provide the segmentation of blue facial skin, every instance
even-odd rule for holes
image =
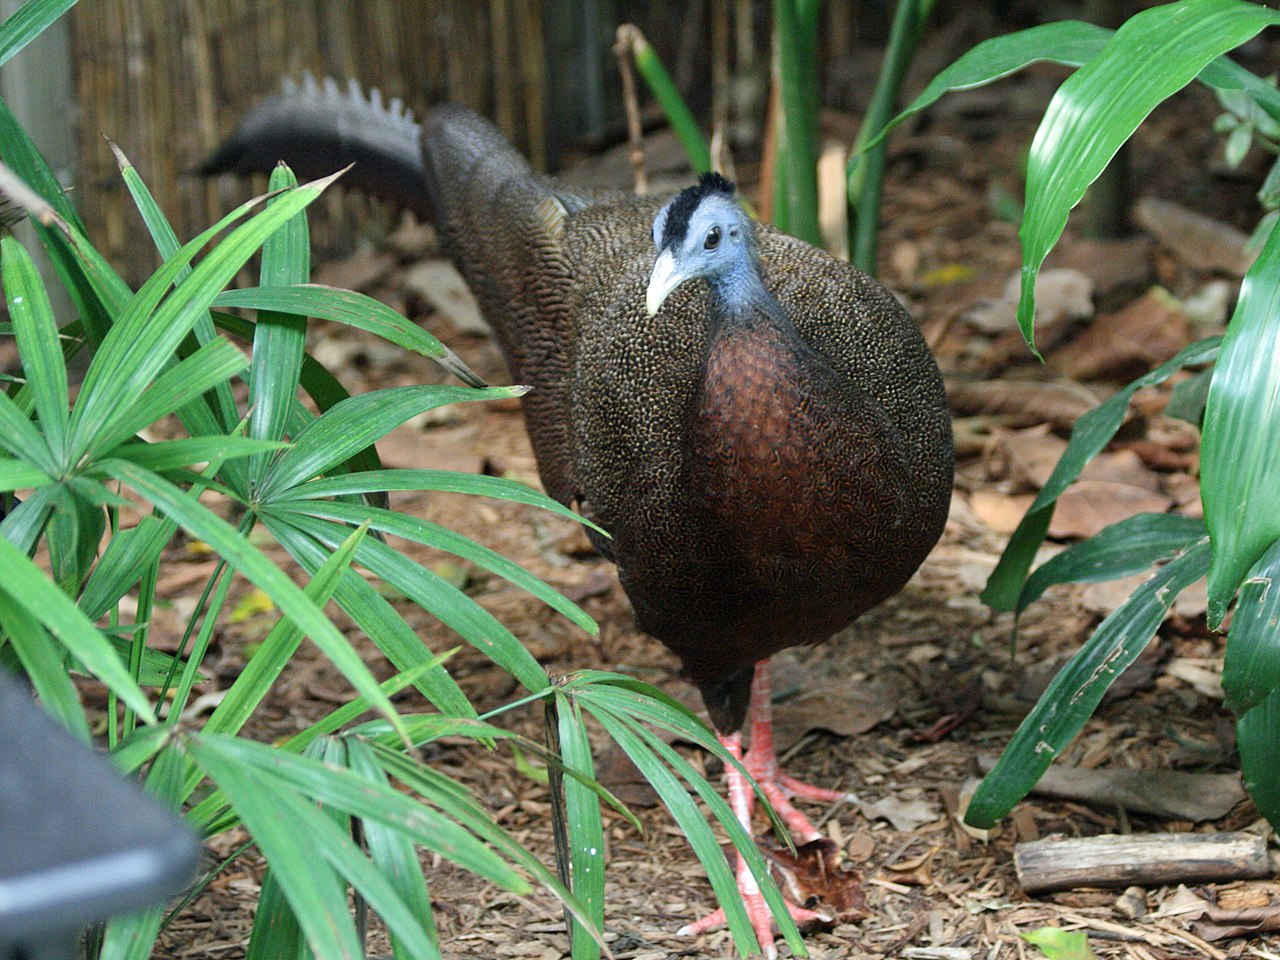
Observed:
[[[733,196],[732,186],[721,178],[704,177],[698,185],[690,188],[667,203],[655,219],[653,233],[658,255],[650,279],[646,300],[648,315],[654,315],[671,292],[687,280],[699,278],[707,282],[716,301],[732,316],[752,306],[773,306],[772,297],[766,292],[761,279],[753,223]]]

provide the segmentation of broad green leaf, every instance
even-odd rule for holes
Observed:
[[[279,744],[277,748],[297,753],[305,751],[314,741],[350,726],[354,720],[368,711],[370,705],[362,698],[356,697],[297,734]],[[225,794],[220,790],[215,790],[192,808],[187,815],[190,823],[207,837],[227,831],[239,823],[238,817],[229,812]],[[384,693],[391,696],[415,682],[420,674],[448,658],[448,653],[434,658],[417,670],[400,674],[381,684]],[[388,725],[394,745],[402,748],[404,741]]]
[[[1261,253],[1247,273],[1213,373],[1205,411],[1201,455],[1201,493],[1206,521],[1213,544],[1213,561],[1208,580],[1210,628],[1221,624],[1231,599],[1247,571],[1280,536],[1280,432],[1280,256],[1280,230],[1274,230]]]
[[[1130,135],[1158,104],[1187,84],[1213,59],[1249,40],[1267,26],[1280,21],[1280,14],[1244,0],[1182,0],[1137,13],[1118,29],[1106,46],[1061,85],[1048,107],[1031,146],[1027,169],[1025,216],[1019,233],[1023,250],[1022,289],[1018,310],[1018,323],[1028,343],[1033,343],[1034,295],[1035,280],[1046,255],[1059,239],[1072,209]]]
[[[1026,580],[1018,600],[1017,613],[1023,610],[1042,595],[1047,588],[1056,584],[1097,582],[1122,578],[1139,572],[1189,546],[1207,534],[1203,520],[1171,514],[1138,514],[1108,526],[1088,539],[1075,544],[1046,561]]]
[[[531,876],[558,897],[578,922],[590,927],[591,922],[585,910],[573,895],[539,859],[498,826],[476,802],[465,788],[438,772],[382,744],[374,747],[378,761],[386,772],[417,793],[427,802],[435,805],[529,872]]]
[[[111,143],[122,178],[143,220],[162,259],[167,260],[179,253],[181,244],[165,216],[136,170],[117,146]],[[239,419],[236,402],[229,383],[222,382],[213,387],[211,404],[206,407],[202,401],[195,401],[189,406],[178,411],[178,416],[192,437],[228,431]],[[207,313],[197,318],[193,330],[197,343],[203,347],[214,340],[217,335],[211,318]],[[177,274],[178,282],[189,275],[191,269],[188,263]],[[229,473],[233,479],[239,480],[238,470],[233,468]]]
[[[126,402],[88,447],[87,456],[95,456],[126,440],[168,414],[179,411],[200,399],[201,395],[223,384],[246,368],[247,360],[243,353],[227,340],[215,338],[163,372],[133,400]],[[193,429],[193,435],[224,436],[221,426],[214,420],[206,408],[203,429]]]
[[[377,593],[374,587],[355,571],[349,571],[342,579],[333,598],[397,669],[412,675],[417,690],[442,712],[450,716],[475,717],[475,709],[449,673],[386,599]],[[329,555],[330,550],[309,534],[268,515],[263,518],[267,528],[298,563],[314,576]]]
[[[195,499],[157,476],[123,460],[104,460],[98,465],[101,470],[128,485],[168,516],[209,545],[236,570],[269,595],[284,615],[294,621],[314,642],[348,681],[398,728],[399,724],[394,708],[347,639],[281,570],[232,527]]]
[[[373,784],[345,769],[337,769],[294,753],[240,738],[203,735],[199,738],[202,745],[216,744],[218,753],[243,770],[302,794],[324,805],[348,814],[387,825],[448,860],[515,893],[522,894],[530,891],[530,884],[473,834],[435,810],[416,801],[390,786]],[[226,791],[238,810],[239,804],[231,790]],[[193,748],[192,752],[202,767],[206,764]],[[213,777],[226,790],[220,776]]]
[[[37,427],[6,393],[0,390],[0,447],[31,468],[39,471],[50,477],[57,477],[63,474],[62,465],[55,460],[43,435]]]
[[[7,594],[0,592],[0,624],[23,667],[44,708],[68,730],[85,744],[90,743],[90,731],[78,694],[67,669],[62,649],[57,645],[47,631],[30,612],[12,600]]]
[[[397,895],[420,925],[426,938],[425,955],[433,960],[439,960],[438,934],[434,923],[432,906],[425,877],[412,842],[403,834],[375,821],[362,822],[363,839],[374,867],[393,887]],[[386,774],[377,763],[373,750],[359,738],[351,737],[346,740],[349,767],[355,774],[383,786],[387,785]],[[397,959],[420,955],[393,928],[389,930],[393,956]]]
[[[63,469],[72,466],[66,462],[66,443],[69,400],[67,373],[52,308],[37,269],[26,250],[11,235],[0,239],[0,254],[2,258],[4,295],[14,327],[17,346],[27,384],[34,394],[34,402],[44,439],[53,462]]]
[[[1280,542],[1276,542],[1267,550],[1241,586],[1228,637],[1222,681],[1226,704],[1238,717],[1253,709],[1280,686],[1280,587],[1275,583],[1280,577]]]
[[[1280,741],[1280,689],[1272,689],[1262,701],[1238,718],[1236,728],[1238,749],[1245,786],[1258,809],[1273,827],[1280,822],[1280,766],[1277,762],[1277,745]]]
[[[739,760],[727,751],[707,724],[687,707],[654,686],[625,675],[600,671],[585,670],[576,672],[565,682],[558,685],[557,689],[564,692],[571,691],[586,704],[597,704],[620,716],[628,716],[645,722],[675,735],[682,740],[696,744],[714,755],[726,765],[736,767],[750,782],[763,809],[769,817],[776,836],[788,845],[792,843],[790,834],[763,792]]]
[[[307,327],[307,315],[297,316],[263,308],[255,325],[249,383],[250,412],[249,437],[278,440],[285,436],[289,414],[297,398]],[[310,239],[306,217],[304,212],[297,215],[264,244],[260,281],[275,284],[305,283],[310,277]],[[296,187],[297,182],[291,170],[281,164],[272,172],[269,187],[273,191]],[[249,463],[250,484],[256,491],[273,456],[259,455]]]
[[[164,652],[143,646],[138,653],[139,657],[136,674],[136,679],[139,685],[145,687],[162,687],[183,662]],[[127,662],[136,645],[124,637],[110,636],[108,638],[122,660]],[[194,678],[198,683],[209,678],[195,669]]]
[[[476,475],[444,470],[393,469],[356,472],[314,480],[292,490],[290,496],[300,498],[323,498],[368,493],[374,491],[434,491],[492,497],[542,508],[581,523],[608,537],[607,531],[548,496],[522,482],[502,477]]]
[[[265,501],[308,480],[341,463],[412,417],[431,409],[452,403],[515,397],[528,391],[522,387],[489,388],[484,390],[452,386],[424,385],[387,388],[343,400],[314,421],[293,440],[293,446],[275,462],[261,484],[260,497]]]
[[[1103,403],[1082,415],[1075,425],[1068,446],[1052,473],[1012,535],[980,598],[987,605],[998,611],[1015,611],[1030,566],[1048,530],[1057,498],[1079,475],[1084,466],[1108,444],[1122,424],[1130,401],[1138,389],[1163,382],[1182,368],[1211,362],[1217,354],[1221,338],[1213,337],[1189,345],[1164,364],[1128,385]]]
[[[74,5],[78,0],[27,0],[0,25],[0,64],[4,64]]]
[[[717,899],[724,908],[728,927],[741,954],[747,956],[760,948],[739,895],[734,876],[716,839],[703,815],[676,776],[654,753],[651,745],[642,738],[638,728],[600,707],[587,704],[587,708],[605,731],[631,760],[658,794],[685,835],[707,874]]]
[[[309,950],[302,930],[274,871],[268,867],[264,874],[254,913],[252,931],[244,960],[307,960],[314,956]]]
[[[1065,20],[1040,25],[1011,34],[992,38],[979,43],[935,76],[917,98],[878,133],[863,149],[869,149],[877,144],[898,124],[928,108],[947,93],[971,89],[997,81],[1038,62],[1051,62],[1078,67],[1101,51],[1113,34],[1112,30],[1080,21]]]
[[[0,152],[5,164],[27,185],[52,207],[52,212],[83,239],[84,226],[67,196],[67,192],[24,129],[18,122],[6,100],[0,98]],[[57,237],[66,243],[67,239],[61,235],[57,227],[46,227],[40,218],[32,218],[30,222],[40,232],[42,227],[50,237]],[[98,279],[112,284],[118,293],[128,296],[128,287],[116,276],[114,280]],[[91,265],[86,259],[85,266]]]
[[[466,737],[482,743],[508,741],[512,747],[513,759],[518,768],[520,761],[516,753],[528,753],[538,758],[548,768],[555,768],[587,788],[601,800],[608,804],[638,830],[643,831],[643,826],[633,813],[612,793],[591,777],[564,763],[562,757],[545,745],[504,728],[475,719],[450,717],[433,713],[404,716],[410,747],[416,747],[448,737]],[[395,749],[406,749],[384,720],[371,720],[352,728],[348,732]],[[467,796],[465,789],[455,784],[461,796]],[[544,693],[533,699],[545,699]]]
[[[709,808],[728,835],[731,843],[753,874],[781,932],[796,956],[805,956],[803,941],[779,890],[772,879],[769,866],[757,846],[749,830],[741,826],[729,804],[717,791],[683,756],[656,734],[641,724],[634,729],[664,763],[665,762],[687,783]]]
[[[63,492],[63,484],[49,483],[37,489],[20,503],[10,508],[0,523],[0,536],[6,539],[16,548],[25,554],[32,552],[38,539],[43,532],[56,503]]]
[[[573,892],[589,913],[597,928],[603,930],[605,882],[604,836],[599,801],[595,793],[578,780],[570,778],[563,781],[563,786]],[[556,694],[556,712],[560,750],[564,764],[591,778],[595,777],[591,748],[580,707],[572,698]],[[597,960],[601,956],[599,944],[588,931],[575,923],[572,932],[572,960]]]
[[[375,530],[452,553],[498,575],[536,597],[591,634],[599,633],[594,621],[574,603],[517,564],[498,553],[442,526],[394,511],[335,501],[313,501],[277,501],[269,508],[273,514],[301,513],[315,517],[353,524],[369,521]]]
[[[0,588],[9,598],[52,633],[80,663],[122,701],[148,723],[155,723],[155,717],[148,700],[129,674],[109,642],[53,581],[7,538],[0,536],[0,566],[5,572]]]
[[[274,685],[283,669],[288,665],[302,640],[302,632],[292,620],[281,619],[273,628],[227,690],[223,698],[203,726],[203,732],[237,734]],[[343,574],[348,571],[357,546],[363,540],[368,528],[366,523],[355,530],[326,561],[304,589],[304,594],[322,611]]]
[[[348,908],[345,885],[325,857],[316,857],[316,838],[335,827],[324,813],[297,795],[296,788],[245,762],[244,753],[250,742],[215,736],[189,738],[186,748],[191,757],[225,792],[259,846],[312,949],[320,960],[363,960],[363,950],[357,938]],[[258,749],[271,749],[254,743]]]
[[[157,725],[138,728],[131,734],[120,741],[108,754],[108,758],[120,773],[126,775],[132,774],[155,757],[159,751],[168,745],[171,733],[168,728]]]
[[[343,400],[350,398],[350,394],[330,372],[308,355],[304,353],[300,377],[301,386],[322,414]],[[213,315],[215,323],[222,329],[240,339],[248,341],[253,339],[255,324],[242,318],[217,310]],[[344,468],[352,470],[377,470],[382,467],[375,448],[371,444],[349,459]],[[315,417],[302,403],[295,403],[290,418],[289,432],[296,436],[307,423]]]
[[[104,457],[123,459],[145,469],[159,473],[188,466],[205,464],[288,448],[289,444],[229,435],[212,435],[192,438],[148,443],[126,443],[105,452]]]
[[[350,883],[356,894],[356,925],[362,940],[366,937],[366,907],[372,907],[383,920],[389,931],[401,944],[407,955],[415,960],[437,960],[438,949],[421,922],[399,896],[396,886],[372,864],[353,840],[353,818],[339,808],[321,806],[328,811],[330,823],[316,838],[316,848]],[[307,754],[327,767],[351,772],[349,764],[349,738],[324,738],[308,750]],[[384,776],[371,782],[379,787],[388,787]],[[360,821],[362,828],[366,823],[381,827],[375,821]]]
[[[17,460],[0,459],[0,493],[6,493],[29,487],[40,487],[52,482],[52,478],[42,470]]]
[[[989,828],[1027,794],[1056,757],[1092,715],[1111,683],[1136,659],[1157,630],[1180,591],[1206,574],[1209,564],[1209,545],[1207,537],[1168,563],[1134,591],[1127,600],[1101,623],[1093,635],[1053,680],[1006,747],[995,767],[985,778],[973,797],[964,820],[975,827]]]
[[[205,261],[201,281],[187,286],[193,272],[189,261],[218,233],[247,214],[260,200],[251,200],[236,209],[171,255],[119,309],[111,328],[91,361],[79,393],[70,426],[72,454],[78,460],[85,449],[100,440],[99,433],[132,402],[160,372],[172,363],[172,354],[205,313],[198,300],[206,293],[210,299],[217,288],[205,290],[230,254],[242,252],[246,260],[254,248],[246,246],[246,229],[261,221],[257,218],[242,226],[226,240]],[[184,276],[184,290],[180,291],[173,286]],[[229,245],[233,237],[238,238],[234,249]]]
[[[402,592],[413,601],[439,619],[522,683],[531,692],[543,691],[550,682],[543,668],[510,631],[469,597],[425,567],[377,540],[367,539],[357,552],[357,562]],[[277,523],[285,521],[319,541],[333,547],[347,536],[347,526],[300,515],[272,516]]]
[[[1198,428],[1202,425],[1204,412],[1213,371],[1207,368],[1179,382],[1174,386],[1164,411],[1164,415],[1185,420]]]
[[[175,527],[172,523],[154,516],[146,516],[141,519],[136,527],[118,530],[111,537],[103,554],[83,589],[79,599],[79,605],[89,619],[95,621],[106,614],[109,608],[140,580],[145,569],[156,561],[173,535]]]
[[[358,292],[317,284],[307,284],[304,278],[289,286],[265,286],[227,291],[215,298],[215,306],[247,308],[328,320],[373,333],[392,343],[432,359],[470,386],[481,388],[489,385],[466,366],[461,359],[435,337],[378,300]]]
[[[232,279],[237,271],[276,229],[315,199],[336,178],[336,174],[295,190],[225,236],[167,297],[161,298],[183,268],[214,234],[246,212],[247,204],[183,247],[179,254],[168,259],[147,281],[117,321],[87,370],[72,419],[71,449],[74,456],[89,448],[115,413],[159,373],[175,349],[208,308],[214,296]]]
[[[31,217],[30,223],[44,247],[81,320],[85,337],[95,347],[101,343],[112,320],[131,292],[128,287],[83,236],[83,227],[62,186],[4,100],[0,97],[0,156],[20,179],[35,190],[49,206],[54,222],[46,226],[47,215]]]

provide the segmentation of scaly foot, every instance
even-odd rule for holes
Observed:
[[[857,801],[853,794],[810,786],[783,773],[778,769],[771,722],[771,685],[767,660],[756,666],[751,693],[751,744],[744,756],[740,731],[720,738],[722,745],[746,768],[783,821],[799,847],[797,858],[783,851],[765,851],[783,878],[784,901],[793,920],[800,926],[817,923],[829,925],[836,919],[854,919],[867,915],[855,874],[846,874],[839,869],[840,854],[829,841],[823,840],[813,822],[790,802],[795,797],[821,802]],[[775,958],[773,917],[753,876],[740,857],[736,869],[737,884],[753,928],[766,957]],[[732,765],[726,772],[731,808],[748,834],[753,836],[752,816],[755,794],[746,778]],[[726,922],[722,908],[680,929],[680,935],[697,935]],[[815,910],[795,902],[797,898],[820,908]]]

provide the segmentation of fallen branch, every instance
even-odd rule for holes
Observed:
[[[1271,876],[1265,842],[1257,836],[1243,833],[1207,834],[1171,833],[1142,835],[1105,835],[1088,838],[1051,838],[1017,845],[1013,856],[1019,881],[1026,893],[1033,894],[1083,887],[1122,887],[1132,885],[1221,882]]]

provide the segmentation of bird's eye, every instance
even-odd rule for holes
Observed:
[[[717,248],[721,239],[721,231],[720,227],[716,226],[709,231],[706,237],[704,244],[705,249],[712,250]]]

